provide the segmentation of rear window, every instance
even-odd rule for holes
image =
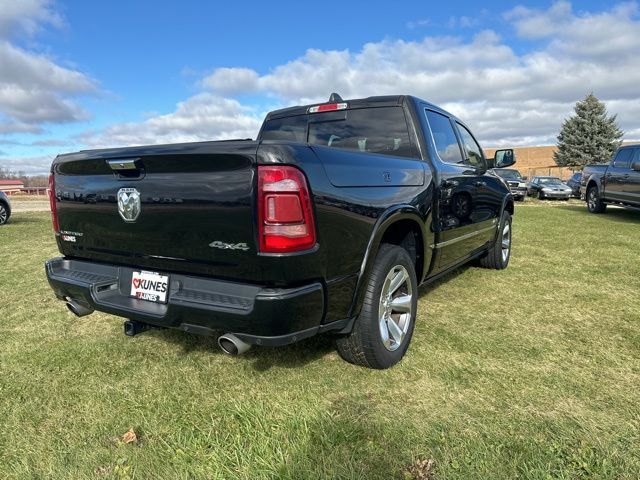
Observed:
[[[261,139],[266,140],[284,140],[304,142],[341,149],[396,156],[413,157],[408,128],[403,109],[399,107],[380,107],[374,108],[347,110],[346,115],[341,118],[325,121],[325,117],[318,116],[314,114],[270,120],[265,124]]]
[[[306,139],[307,115],[300,115],[298,116],[281,118],[269,120],[265,125],[262,132],[261,137],[262,140],[282,140],[306,143]]]

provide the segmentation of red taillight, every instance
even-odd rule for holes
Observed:
[[[267,253],[285,253],[303,250],[313,247],[316,243],[314,219],[310,195],[306,180],[301,171],[291,166],[274,166],[258,166],[258,214],[260,245],[260,251]]]
[[[326,104],[315,106],[309,107],[308,113],[318,113],[330,111],[341,110],[347,109],[348,106],[347,103],[334,103],[332,104]]]
[[[49,195],[50,207],[52,216],[52,220],[53,226],[55,233],[59,233],[60,230],[59,225],[57,210],[55,188],[55,182],[54,175],[52,172],[49,177],[49,189],[48,193]]]

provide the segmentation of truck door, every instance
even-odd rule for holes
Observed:
[[[629,177],[628,178],[625,185],[625,193],[627,198],[627,202],[633,203],[637,206],[640,206],[640,148],[634,148],[630,163],[630,168],[628,172]]]
[[[624,148],[618,151],[605,173],[604,182],[604,195],[607,200],[620,201],[626,201],[626,184],[629,179],[630,165],[630,160],[634,149]]]
[[[440,112],[426,108],[425,112],[431,131],[431,139],[427,138],[427,142],[431,141],[435,149],[438,166],[436,213],[434,220],[434,229],[436,233],[436,266],[440,270],[461,261],[493,240],[497,224],[497,211],[500,207],[491,191],[491,184],[499,179],[489,179],[486,173],[486,163],[482,151],[466,128],[457,125],[454,120]],[[460,127],[462,131],[458,133]]]

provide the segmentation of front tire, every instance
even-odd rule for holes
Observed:
[[[495,269],[499,270],[504,269],[508,266],[511,254],[512,236],[512,218],[509,212],[505,210],[502,215],[501,221],[499,225],[499,229],[496,241],[494,245],[485,256],[480,258],[479,263],[484,268]]]
[[[592,186],[587,190],[586,197],[588,211],[591,213],[597,214],[605,212],[607,205],[600,199],[599,191],[597,186]]]
[[[8,221],[9,217],[9,214],[7,209],[3,203],[0,203],[0,225],[4,225]]]
[[[351,333],[347,336],[337,339],[337,350],[343,359],[354,364],[376,369],[390,368],[401,360],[406,352],[412,337],[417,311],[417,280],[413,261],[405,249],[395,245],[383,244],[378,251],[366,288],[363,306]]]

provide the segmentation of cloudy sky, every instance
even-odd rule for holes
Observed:
[[[467,121],[485,146],[553,144],[563,119],[572,113],[573,104],[592,90],[616,115],[627,140],[640,140],[640,7],[637,2],[522,2],[471,2],[381,1],[351,2],[328,0],[309,8],[305,2],[227,2],[168,1],[0,0],[0,165],[33,174],[45,172],[56,153],[107,146],[255,137],[264,114],[270,109],[325,100],[334,90],[346,98],[401,93],[412,94],[440,105]]]

